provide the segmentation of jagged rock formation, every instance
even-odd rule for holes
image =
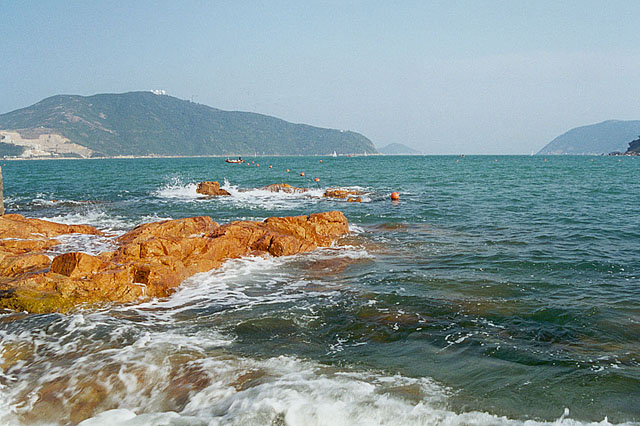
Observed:
[[[229,192],[221,188],[219,182],[215,181],[204,181],[197,184],[196,192],[203,195],[214,196],[227,196],[231,195]]]
[[[293,217],[271,217],[262,222],[236,221],[221,226],[207,216],[195,217],[144,224],[117,238],[118,248],[112,252],[106,252],[96,256],[78,252],[67,253],[56,256],[51,262],[45,251],[56,244],[52,237],[69,232],[100,233],[97,229],[86,226],[68,226],[15,215],[0,216],[0,308],[36,313],[53,312],[65,312],[82,304],[93,304],[103,302],[130,302],[151,297],[166,297],[187,277],[219,267],[225,260],[248,255],[265,255],[280,256],[300,253],[331,244],[334,240],[348,233],[348,221],[341,212],[336,211]],[[14,243],[12,238],[21,238],[20,243]]]

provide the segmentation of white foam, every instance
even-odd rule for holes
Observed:
[[[369,256],[362,248],[349,246],[345,248],[331,247],[301,255],[276,258],[253,257],[228,261],[219,270],[197,275],[186,281],[172,297],[130,306],[114,306],[67,316],[59,315],[45,327],[22,328],[10,331],[6,327],[0,329],[0,365],[10,365],[0,372],[0,424],[17,424],[25,413],[51,415],[51,403],[41,403],[43,393],[57,384],[64,386],[54,393],[59,402],[54,408],[59,424],[68,423],[77,397],[86,393],[88,384],[102,389],[101,400],[93,417],[84,421],[84,425],[192,424],[233,425],[264,424],[295,425],[526,425],[581,425],[566,413],[553,422],[521,421],[482,412],[455,412],[448,405],[450,390],[427,378],[413,378],[344,366],[325,366],[316,362],[285,356],[262,359],[238,356],[226,349],[234,343],[234,336],[217,330],[211,323],[206,327],[193,327],[200,317],[179,317],[187,309],[208,307],[212,304],[240,310],[252,305],[308,299],[310,294],[295,264],[340,256],[354,260]],[[17,361],[6,358],[6,349],[19,344],[27,345],[32,354]],[[332,350],[339,351],[344,342],[338,341]],[[610,425],[606,420],[591,425]]]
[[[53,255],[61,254],[71,252],[82,252],[92,255],[96,255],[108,251],[112,251],[116,249],[117,245],[115,241],[115,237],[81,234],[65,234],[55,238],[61,242],[60,244],[52,248],[49,253]]]
[[[313,259],[334,259],[338,258],[359,259],[373,259],[376,257],[369,253],[364,247],[347,245],[333,245],[330,247],[318,248],[308,255]]]
[[[359,226],[352,223],[349,223],[349,231],[354,234],[360,234],[365,232],[363,228]]]
[[[161,188],[151,193],[158,198],[185,200],[183,201],[193,201],[203,197],[196,192],[197,187],[196,183],[184,183],[181,178],[174,177]]]
[[[477,411],[458,413],[447,407],[450,390],[427,378],[414,378],[352,368],[348,366],[338,368],[288,356],[260,359],[238,356],[224,350],[234,340],[210,328],[193,332],[188,328],[159,328],[154,318],[147,323],[140,316],[126,320],[127,306],[115,311],[82,312],[71,316],[60,316],[44,330],[37,328],[14,333],[0,330],[0,357],[4,356],[4,346],[23,342],[35,349],[34,356],[16,363],[0,373],[0,424],[16,424],[23,414],[51,416],[51,406],[39,400],[55,383],[64,384],[55,394],[59,401],[55,406],[56,417],[61,424],[67,423],[77,397],[87,392],[87,383],[104,390],[95,415],[81,423],[86,426],[128,424],[194,424],[235,425],[258,424],[308,425],[485,425],[525,426],[554,425],[574,426],[584,424],[605,426],[610,424],[606,419],[597,423],[583,423],[570,419],[567,411],[554,422],[521,421]],[[94,337],[100,330],[107,331],[112,340],[97,341]],[[177,396],[185,398],[182,404],[175,404]]]
[[[178,424],[249,425],[276,424],[296,426],[387,425],[502,425],[511,426],[566,425],[611,425],[606,419],[596,423],[583,423],[570,419],[568,410],[553,422],[521,421],[477,411],[457,413],[447,408],[448,390],[425,378],[409,378],[398,375],[390,376],[374,372],[338,371],[315,363],[284,356],[262,360],[228,357],[205,357],[195,362],[210,382],[207,387],[191,394],[189,401],[179,412],[150,412],[142,407],[137,417],[133,411],[121,409],[106,411],[82,424],[89,425],[106,425],[124,421],[128,424],[154,424],[163,416]]]
[[[70,225],[87,224],[105,231],[111,231],[113,232],[134,227],[135,223],[120,217],[108,214],[99,208],[91,208],[84,211],[71,213],[50,217],[42,218],[51,221]]]
[[[212,199],[205,197],[196,193],[197,183],[184,183],[181,178],[174,177],[162,187],[151,194],[161,199],[181,200],[187,202],[209,202],[213,201],[253,209],[258,209],[280,210],[300,207],[300,203],[312,205],[322,202],[346,202],[346,200],[328,199],[322,196],[327,188],[321,187],[310,187],[307,191],[298,193],[274,192],[259,188],[241,188],[230,183],[228,179],[224,177],[224,183],[220,186],[230,193],[231,197],[216,197]],[[362,202],[370,202],[371,198],[365,189],[357,186],[339,188],[341,189],[363,191]]]
[[[232,203],[247,208],[255,208],[275,210],[280,209],[289,209],[297,207],[300,203],[315,204],[322,196],[325,190],[318,188],[314,189],[312,188],[305,192],[298,193],[274,192],[258,188],[242,189],[237,186],[233,185],[225,178],[224,185],[221,187],[231,193],[231,197],[220,197],[219,201],[226,203]]]

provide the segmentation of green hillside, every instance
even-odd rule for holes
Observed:
[[[629,121],[611,120],[596,124],[575,128],[557,137],[544,147],[538,154],[548,155],[559,154],[587,155],[600,154],[606,154],[616,151],[625,152],[629,142],[640,135],[640,120],[636,121]]]
[[[122,94],[102,94],[91,96],[58,95],[43,100],[29,107],[0,115],[0,130],[18,130],[22,136],[47,132],[64,136],[74,143],[94,150],[93,156],[136,155],[222,155],[263,154],[306,155],[337,153],[375,153],[376,149],[370,140],[358,133],[290,123],[280,119],[255,113],[226,111],[164,95],[159,95],[149,92],[131,92]]]

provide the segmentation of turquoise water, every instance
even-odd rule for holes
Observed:
[[[233,260],[220,270],[191,277],[170,298],[128,306],[105,306],[65,315],[31,315],[8,313],[0,314],[0,356],[0,423],[75,423],[89,417],[99,425],[127,419],[145,424],[167,418],[178,424],[514,424],[525,422],[640,422],[640,159],[628,157],[524,157],[516,156],[370,157],[296,157],[250,158],[261,166],[228,165],[218,158],[6,162],[3,167],[7,211],[68,223],[87,223],[118,234],[142,222],[206,214],[219,222],[342,210],[350,221],[352,234],[337,246],[290,258]],[[367,191],[363,204],[317,199],[326,187],[358,187]],[[231,198],[201,199],[194,193],[197,181],[226,179]],[[110,248],[110,239],[67,238],[61,250],[79,249],[93,253]],[[311,194],[272,194],[256,189],[280,181],[312,188]],[[389,201],[390,191],[400,191],[400,202]],[[22,348],[19,357],[8,346]]]

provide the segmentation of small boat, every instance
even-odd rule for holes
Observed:
[[[333,157],[337,157],[337,154],[335,150],[334,150],[331,156]]]
[[[226,163],[239,164],[244,163],[244,160],[239,157],[238,159],[231,159],[227,158],[225,161]]]

